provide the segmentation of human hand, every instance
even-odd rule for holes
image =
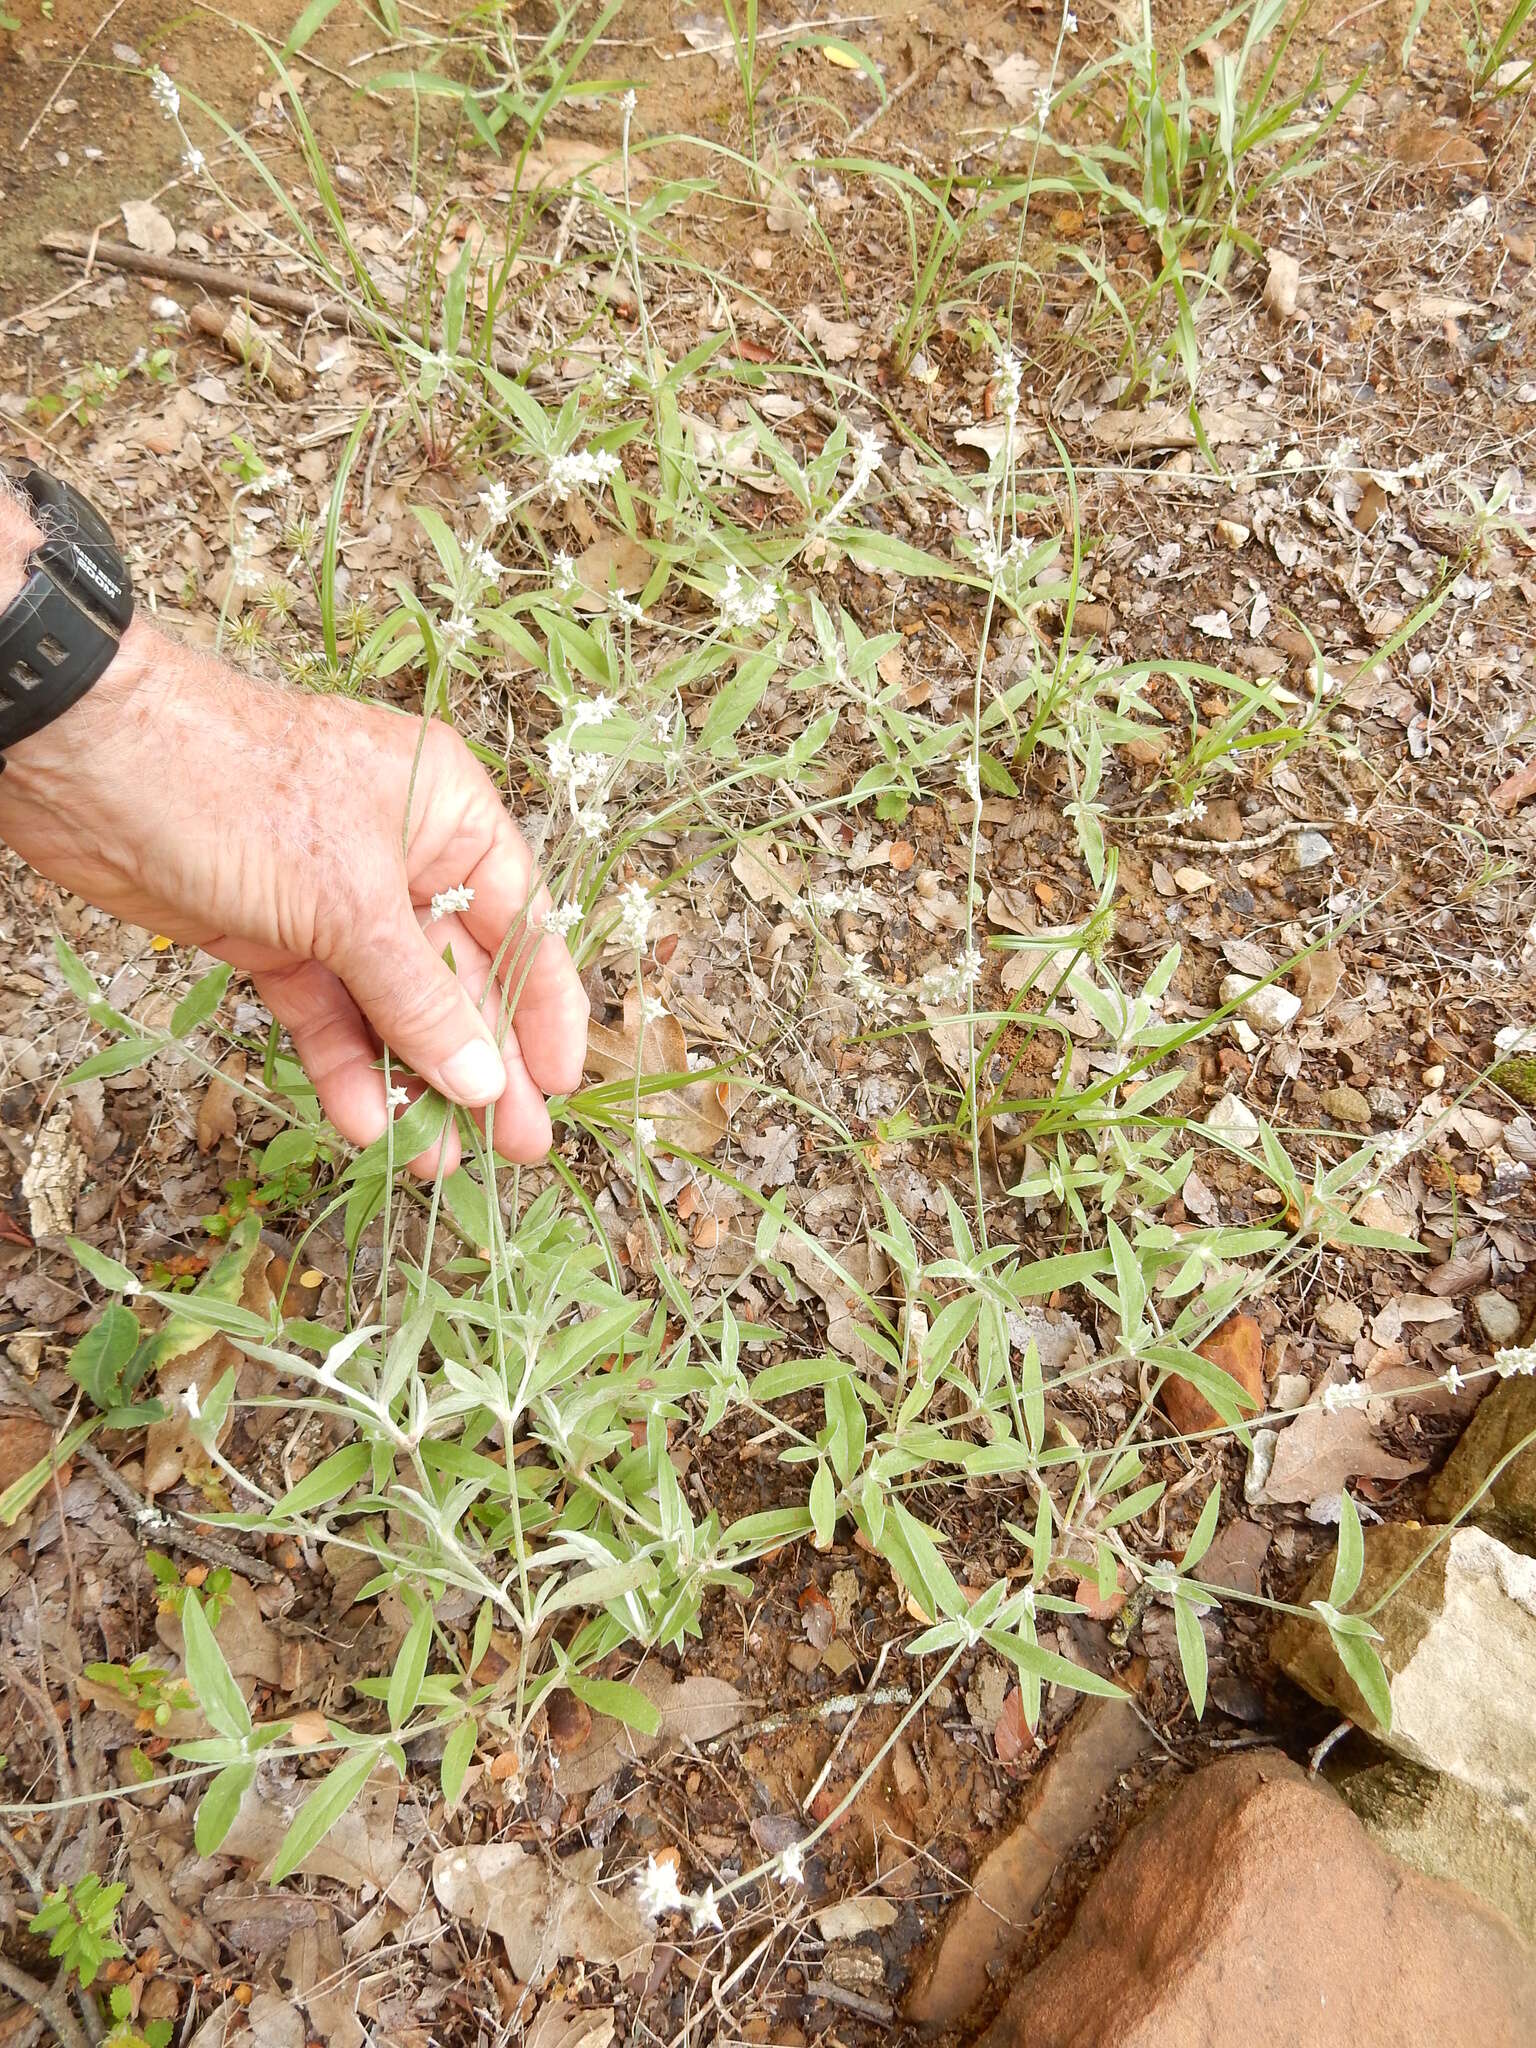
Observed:
[[[544,1096],[580,1085],[589,1005],[562,939],[536,931],[550,899],[534,881],[531,857],[490,779],[450,728],[350,700],[314,697],[253,681],[166,638],[139,614],[106,676],[60,720],[10,749],[0,779],[0,837],[45,875],[113,914],[250,970],[262,1000],[286,1029],[333,1125],[357,1145],[379,1137],[389,1116],[379,1043],[454,1102],[489,1111],[494,1147],[509,1159],[535,1160],[547,1152],[552,1132]],[[463,910],[432,918],[431,899],[464,888],[473,892]],[[443,1138],[448,1168],[457,1163],[460,1141],[450,1125]],[[17,587],[0,576],[0,604]]]

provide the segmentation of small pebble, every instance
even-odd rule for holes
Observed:
[[[1346,1085],[1341,1085],[1323,1091],[1320,1100],[1323,1111],[1337,1122],[1365,1128],[1371,1124],[1372,1113],[1369,1101],[1359,1089]]]
[[[1299,835],[1296,844],[1296,862],[1299,869],[1308,870],[1324,864],[1333,857],[1333,848],[1327,837],[1320,832],[1308,830]]]
[[[1258,1144],[1260,1137],[1260,1126],[1257,1118],[1240,1097],[1230,1093],[1222,1096],[1212,1108],[1207,1117],[1207,1128],[1211,1131],[1227,1137],[1244,1149],[1249,1149]]]
[[[1373,1115],[1392,1124],[1399,1125],[1407,1121],[1408,1107],[1403,1097],[1394,1089],[1383,1083],[1376,1083],[1367,1090],[1367,1099]]]

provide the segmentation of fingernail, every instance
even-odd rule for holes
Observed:
[[[481,1106],[496,1101],[505,1090],[506,1076],[502,1060],[493,1046],[485,1039],[473,1039],[443,1063],[442,1076],[446,1092],[455,1100],[467,1106]]]

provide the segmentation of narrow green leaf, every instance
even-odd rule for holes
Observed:
[[[1185,1681],[1197,1720],[1202,1718],[1206,1702],[1208,1670],[1208,1653],[1199,1615],[1188,1600],[1175,1596],[1173,1604],[1178,1648]]]
[[[379,1752],[372,1744],[343,1758],[301,1805],[282,1843],[270,1874],[274,1886],[293,1874],[353,1804],[379,1762]]]
[[[228,964],[221,964],[200,978],[180,1001],[173,1011],[170,1028],[173,1036],[182,1040],[214,1014],[228,986],[233,970]]]
[[[440,1763],[440,1783],[444,1799],[451,1809],[458,1802],[476,1746],[478,1726],[472,1718],[467,1717],[458,1722],[447,1738]]]
[[[365,1477],[371,1467],[368,1443],[360,1441],[345,1446],[324,1460],[278,1502],[275,1511],[285,1517],[301,1516],[340,1497]]]
[[[1342,1611],[1352,1598],[1359,1585],[1364,1565],[1364,1540],[1358,1510],[1346,1489],[1342,1494],[1338,1544],[1328,1600],[1330,1605]]]
[[[181,1617],[188,1679],[204,1716],[219,1733],[235,1740],[244,1740],[253,1729],[249,1710],[209,1624],[197,1594],[189,1591],[183,1604]]]
[[[660,1713],[654,1702],[636,1687],[620,1681],[590,1678],[567,1668],[563,1680],[573,1695],[593,1710],[619,1721],[646,1736],[654,1736],[660,1729]]]
[[[834,1535],[836,1519],[835,1490],[831,1468],[823,1461],[819,1461],[810,1491],[809,1503],[817,1547],[824,1550],[830,1548]]]
[[[1179,1568],[1182,1573],[1189,1573],[1206,1554],[1216,1533],[1221,1501],[1219,1481],[1212,1489],[1206,1501]]]
[[[1368,1640],[1331,1630],[1331,1638],[1341,1662],[1359,1690],[1382,1735],[1390,1733],[1392,1725],[1392,1703],[1389,1679],[1377,1650]]]
[[[232,1826],[244,1794],[254,1780],[257,1768],[256,1759],[229,1763],[209,1782],[199,1803],[194,1830],[194,1844],[199,1855],[210,1856],[216,1853]]]
[[[400,1648],[389,1684],[387,1707],[391,1728],[398,1729],[403,1725],[419,1700],[432,1640],[432,1612],[429,1604],[423,1600],[416,1612]]]

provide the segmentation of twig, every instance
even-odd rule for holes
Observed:
[[[730,1743],[736,1743],[814,1720],[828,1720],[840,1714],[852,1714],[871,1707],[910,1706],[913,1697],[910,1687],[897,1685],[860,1695],[848,1694],[836,1696],[805,1712],[766,1716],[757,1721],[735,1729],[728,1734],[699,1745],[701,1752],[708,1754]]]
[[[81,47],[49,95],[38,115],[19,144],[18,155],[24,153],[50,110],[94,42],[120,10],[125,0],[115,0],[113,5]]]
[[[69,2009],[66,2000],[68,1969],[62,1970],[51,1987],[45,1986],[15,1965],[0,1956],[0,1985],[38,2014],[52,2030],[55,2037],[65,2048],[92,2048],[91,2037]]]
[[[1348,821],[1338,820],[1326,821],[1288,818],[1284,823],[1264,833],[1225,842],[1172,833],[1138,833],[1139,844],[1219,855],[1256,851],[1270,847],[1301,831],[1337,829]],[[1135,830],[1134,820],[1120,820],[1123,827]]]
[[[237,1571],[254,1583],[275,1583],[279,1575],[266,1563],[204,1534],[169,1511],[155,1506],[138,1493],[94,1446],[85,1442],[72,1453],[89,1464],[120,1504],[127,1509],[139,1531],[172,1548],[211,1564]],[[61,1429],[64,1423],[56,1407],[42,1391],[29,1383],[5,1360],[0,1357],[0,1375],[52,1428]]]
[[[842,1729],[820,1772],[802,1800],[802,1813],[810,1814],[815,1800],[828,1778],[838,1758],[863,1715],[865,1708],[876,1695],[878,1686],[891,1646],[887,1640],[881,1647],[876,1667],[864,1696]]]
[[[344,299],[328,299],[187,258],[149,253],[125,244],[62,230],[45,233],[38,246],[63,262],[100,263],[116,270],[198,287],[212,294],[307,320],[318,320],[365,337],[374,330]],[[492,364],[505,375],[518,376],[528,367],[522,357],[512,350],[498,347],[492,350]],[[467,359],[473,355],[472,344],[464,342],[457,353]]]
[[[864,2018],[881,2023],[888,2023],[894,2018],[894,2008],[890,2005],[844,1988],[823,1978],[807,1979],[805,1987],[806,1995],[841,2006]]]

